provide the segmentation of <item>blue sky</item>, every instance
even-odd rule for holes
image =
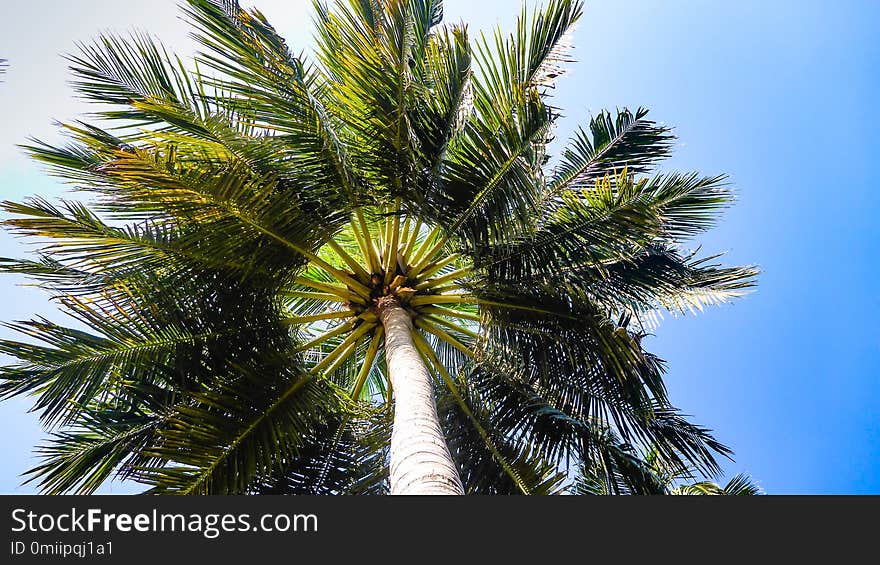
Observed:
[[[880,197],[873,174],[880,148],[880,121],[872,108],[880,99],[880,3],[869,1],[802,1],[592,0],[574,38],[578,62],[560,84],[556,101],[565,111],[559,138],[603,108],[647,106],[654,119],[674,126],[679,138],[676,154],[663,168],[729,174],[740,198],[719,227],[699,240],[705,252],[727,251],[725,262],[761,266],[758,291],[746,298],[695,317],[667,318],[646,346],[669,361],[668,385],[675,403],[736,450],[736,462],[725,465],[727,475],[746,470],[770,493],[880,493],[880,474],[873,467],[880,459],[880,338],[869,329],[880,305],[878,256]],[[25,195],[61,196],[64,189],[18,154],[13,146],[30,134],[54,140],[52,119],[72,119],[85,108],[73,99],[59,54],[104,30],[147,29],[184,55],[193,49],[171,0],[142,3],[84,0],[74,3],[36,0],[9,5],[0,24],[0,57],[10,58],[11,68],[0,90],[0,197],[15,200]],[[32,448],[43,435],[26,399],[0,403],[0,492],[32,492],[31,486],[20,487],[20,473],[33,464]],[[512,24],[520,2],[512,0],[446,1],[448,20],[465,20],[477,29]],[[307,1],[256,0],[295,48],[309,48]],[[12,320],[53,312],[41,295],[8,277],[0,279],[0,320]],[[7,235],[0,235],[0,256],[20,255],[27,250]],[[106,492],[135,492],[138,487],[112,485]],[[24,22],[41,21],[40,34]]]

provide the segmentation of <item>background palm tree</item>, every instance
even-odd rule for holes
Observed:
[[[606,429],[600,438],[601,447],[594,456],[582,466],[569,490],[570,494],[585,495],[722,495],[749,496],[763,494],[762,489],[745,474],[737,474],[723,486],[708,480],[699,480],[695,468],[666,461],[656,449],[650,449],[643,455],[630,445],[623,442],[610,430]]]
[[[141,482],[157,493],[554,493],[570,487],[572,472],[607,456],[609,431],[625,445],[652,447],[662,464],[717,473],[715,454],[730,455],[705,429],[687,422],[670,403],[663,382],[664,363],[641,347],[660,309],[683,313],[728,300],[752,286],[754,268],[722,266],[682,249],[683,242],[711,227],[732,196],[722,176],[650,172],[670,151],[674,136],[640,110],[599,113],[551,166],[547,150],[559,112],[549,103],[555,81],[570,60],[568,36],[581,11],[580,1],[552,0],[543,9],[523,12],[513,33],[470,39],[465,26],[443,26],[440,0],[316,3],[317,59],[296,58],[258,10],[243,11],[235,1],[188,0],[185,10],[203,50],[189,66],[145,35],[104,36],[69,57],[78,94],[98,104],[98,122],[65,124],[72,140],[60,148],[35,141],[28,149],[57,175],[94,196],[92,203],[5,202],[6,227],[43,243],[35,260],[2,260],[2,270],[32,276],[81,327],[68,328],[41,318],[11,325],[30,340],[0,342],[0,351],[18,360],[2,370],[2,395],[31,394],[55,437],[40,449],[45,461],[30,472],[45,492],[92,492],[112,475]]]

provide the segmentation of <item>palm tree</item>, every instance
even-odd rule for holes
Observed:
[[[63,179],[91,195],[91,202],[5,202],[7,228],[44,244],[34,260],[3,260],[2,269],[34,278],[80,326],[68,328],[42,318],[11,325],[30,339],[0,342],[0,352],[18,360],[2,370],[1,395],[34,394],[44,422],[55,430],[31,476],[46,493],[91,492],[112,476],[139,481],[156,493],[552,493],[567,488],[571,465],[588,463],[602,449],[596,440],[607,426],[635,445],[654,445],[662,461],[718,472],[715,456],[731,453],[703,428],[690,423],[670,404],[663,381],[664,363],[641,347],[658,310],[685,312],[738,297],[753,284],[754,268],[722,266],[682,249],[685,240],[708,229],[732,198],[723,176],[651,173],[674,143],[670,130],[648,119],[646,110],[601,112],[551,166],[547,150],[559,112],[550,104],[555,79],[571,59],[567,39],[583,8],[578,0],[551,0],[542,10],[523,11],[514,32],[471,39],[464,25],[443,26],[441,0],[344,1],[331,8],[315,2],[317,59],[295,56],[258,10],[244,11],[234,0],[188,0],[184,10],[203,49],[189,65],[146,35],[103,36],[69,57],[79,95],[97,104],[97,122],[66,124],[72,142],[59,148],[34,140],[28,151]]]

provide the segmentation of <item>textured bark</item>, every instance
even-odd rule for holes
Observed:
[[[385,331],[385,354],[394,397],[394,420],[390,450],[390,494],[417,495],[463,495],[463,487],[440,426],[436,408],[431,376],[412,340],[412,318],[394,297],[383,299],[379,312]]]

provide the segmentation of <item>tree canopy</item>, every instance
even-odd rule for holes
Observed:
[[[718,474],[718,457],[732,454],[707,429],[688,421],[667,397],[664,361],[642,348],[661,312],[688,313],[738,297],[754,285],[754,267],[728,267],[685,246],[712,227],[734,196],[725,176],[657,171],[674,146],[674,134],[641,109],[599,112],[554,159],[547,150],[561,112],[551,103],[556,81],[572,58],[569,33],[583,12],[580,0],[554,0],[522,13],[513,32],[472,37],[466,25],[444,24],[441,0],[346,0],[314,4],[317,48],[313,58],[295,54],[258,10],[245,10],[234,0],[186,0],[183,10],[202,49],[190,61],[179,58],[147,34],[103,35],[68,57],[77,95],[96,105],[91,121],[64,123],[70,142],[58,147],[35,140],[26,149],[85,196],[84,200],[3,202],[6,228],[41,245],[32,259],[0,259],[1,271],[27,275],[76,323],[67,326],[41,318],[9,324],[23,339],[0,341],[0,352],[16,360],[0,370],[1,397],[29,394],[53,436],[39,451],[44,460],[28,474],[47,493],[91,493],[112,476],[141,482],[153,493],[385,493],[393,395],[385,366],[383,332],[374,301],[393,295],[413,317],[413,341],[434,378],[440,423],[467,493],[540,494],[584,491],[584,468],[643,475],[644,467],[626,462],[651,457],[676,477]]]

